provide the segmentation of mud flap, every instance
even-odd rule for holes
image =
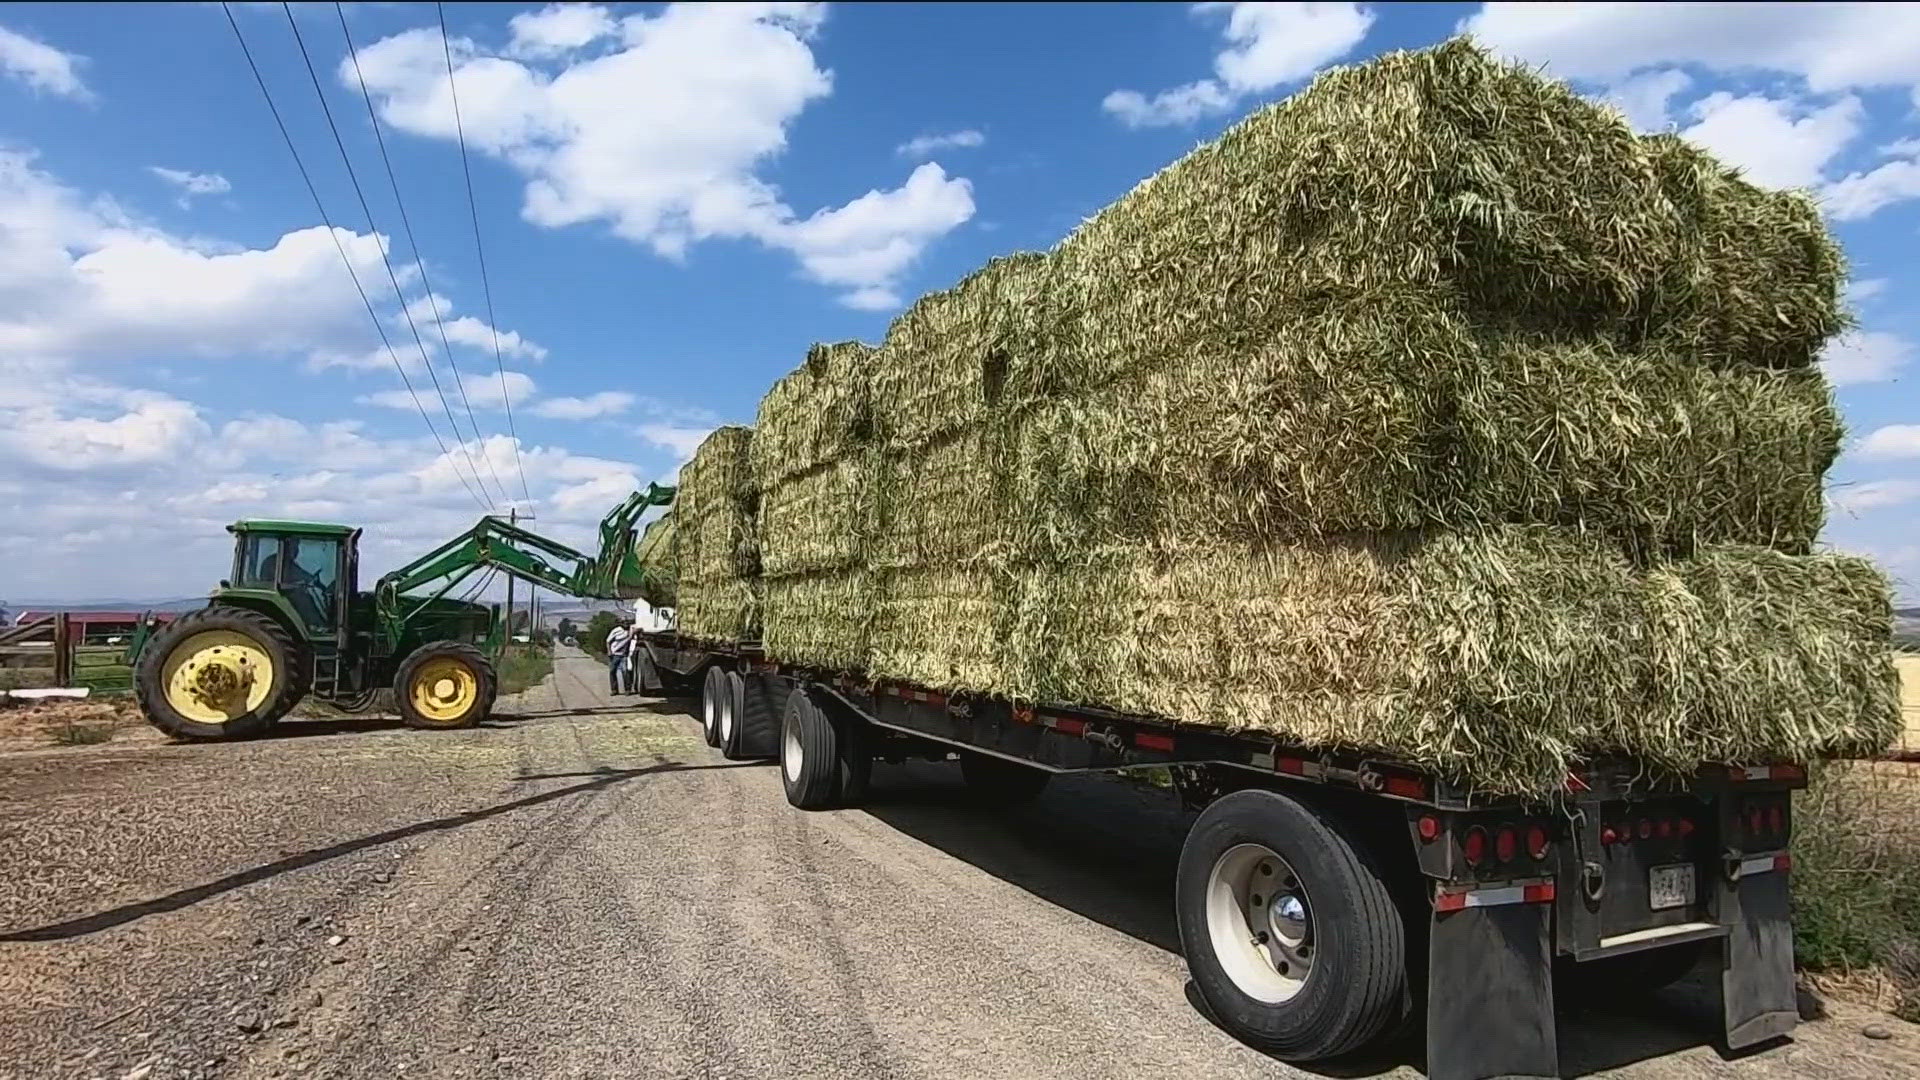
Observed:
[[[773,675],[749,674],[744,677],[744,693],[737,721],[741,726],[739,737],[743,756],[751,758],[777,757],[779,752],[782,718],[790,683]]]
[[[1721,920],[1731,925],[1725,942],[1721,992],[1727,1049],[1739,1050],[1791,1033],[1798,1020],[1793,970],[1793,943],[1789,904],[1789,877],[1783,870],[1745,875],[1725,889],[1737,906],[1737,915],[1729,920],[1725,911]]]
[[[1434,914],[1431,926],[1427,1003],[1427,1073],[1429,1080],[1489,1080],[1496,1077],[1557,1078],[1559,1074],[1553,994],[1550,931],[1551,903],[1513,903]]]

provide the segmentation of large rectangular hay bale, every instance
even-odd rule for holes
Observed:
[[[857,340],[811,346],[801,366],[776,382],[763,397],[759,405],[748,462],[757,485],[764,489],[787,477],[817,468],[826,463],[847,457],[869,441],[871,423],[870,382],[875,349]]]
[[[765,578],[761,584],[764,593],[763,644],[768,655],[784,662],[847,670],[866,669],[873,613],[872,588],[868,573],[857,569],[839,570]]]
[[[1004,694],[1008,689],[1001,666],[1008,611],[1003,578],[995,569],[982,561],[963,566],[939,565],[880,572],[873,596],[874,614],[868,670],[875,678],[899,680],[948,692]]]
[[[757,493],[748,461],[753,429],[731,424],[714,430],[681,469],[674,502],[679,630],[690,636],[719,642],[757,638],[759,631]]]
[[[867,453],[860,453],[776,480],[762,492],[758,524],[763,571],[768,577],[860,567],[865,563],[862,523],[871,512],[868,508],[873,471]]]
[[[894,569],[957,564],[1003,557],[1008,538],[1003,491],[1007,459],[1002,423],[987,421],[975,426],[953,430],[907,448],[877,449],[872,453],[873,497],[863,520],[868,567]]]
[[[1707,761],[1799,760],[1884,746],[1897,732],[1896,688],[1886,645],[1890,614],[1885,579],[1866,561],[1838,555],[1793,556],[1741,544],[1704,548],[1690,558],[1639,568],[1607,541],[1530,526],[1475,533],[1167,550],[1128,546],[1097,552],[1081,563],[1017,569],[1001,667],[1010,693],[1034,700],[1101,705],[1233,730],[1268,731],[1294,743],[1372,749],[1428,767],[1488,791],[1539,794],[1554,789],[1571,766],[1599,755],[1628,755],[1659,771],[1682,774]]]

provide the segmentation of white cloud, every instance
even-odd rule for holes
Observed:
[[[1103,108],[1131,128],[1188,124],[1206,115],[1226,112],[1245,98],[1305,79],[1323,66],[1348,54],[1364,39],[1375,18],[1373,11],[1357,3],[1297,3],[1204,3],[1192,5],[1196,13],[1205,15],[1226,14],[1225,46],[1214,58],[1214,76],[1148,96],[1131,89],[1114,90],[1103,101]]]
[[[638,428],[637,433],[647,441],[672,451],[677,455],[677,460],[683,462],[691,458],[699,446],[715,429],[711,426],[689,426],[661,423],[649,423]]]
[[[896,147],[896,154],[918,160],[929,157],[942,150],[977,148],[985,144],[985,135],[976,129],[964,129],[951,132],[918,136]]]
[[[810,44],[825,14],[818,4],[671,5],[659,13],[619,19],[616,48],[601,55],[568,57],[556,73],[505,57],[486,55],[470,40],[455,43],[461,116],[470,143],[510,164],[527,178],[523,215],[534,224],[555,228],[598,221],[667,258],[680,258],[700,240],[747,239],[796,255],[811,278],[849,290],[890,289],[929,243],[972,215],[971,186],[940,171],[916,171],[905,186],[802,218],[760,172],[786,148],[789,127],[807,106],[831,93],[832,77],[817,66]],[[414,134],[451,139],[456,130],[439,34],[423,29],[396,34],[361,50],[359,61],[386,121]]]
[[[1861,483],[1844,487],[1830,494],[1829,501],[1833,507],[1844,513],[1857,514],[1876,509],[1903,504],[1920,498],[1920,480],[1904,479],[1888,479]]]
[[[1864,108],[1858,98],[1850,96],[1811,112],[1802,104],[1754,95],[1740,97],[1718,91],[1693,104],[1691,112],[1699,121],[1682,132],[1682,136],[1718,155],[1725,163],[1740,168],[1752,182],[1769,187],[1816,187],[1826,165],[1858,135],[1865,121]]]
[[[1902,139],[1882,149],[1895,158],[1868,171],[1851,173],[1828,184],[1822,192],[1822,201],[1831,217],[1840,221],[1860,220],[1893,203],[1920,197],[1920,140]]]
[[[467,373],[461,375],[458,388],[443,383],[446,398],[458,416],[463,405],[478,409],[500,409],[509,398],[516,406],[535,395],[537,388],[535,381],[523,373],[508,370],[504,372]],[[413,396],[403,388],[378,392],[360,397],[358,401],[363,404],[410,411],[416,408]],[[417,380],[414,388],[422,402],[434,401],[432,385],[421,386]]]
[[[1664,130],[1672,124],[1670,106],[1673,98],[1689,89],[1694,80],[1684,72],[1674,69],[1657,69],[1640,73],[1623,80],[1612,87],[1607,95],[1609,102],[1620,109],[1634,129],[1646,131]]]
[[[1849,282],[1844,291],[1845,300],[1850,304],[1858,304],[1863,303],[1883,293],[1888,285],[1888,280],[1884,278],[1856,279]]]
[[[1883,426],[1870,433],[1860,444],[1855,452],[1860,457],[1870,459],[1920,458],[1920,424],[1898,424]]]
[[[555,3],[538,12],[524,12],[516,15],[508,22],[512,38],[511,49],[518,55],[543,58],[559,56],[585,47],[614,33],[617,26],[606,8],[595,4],[573,3]]]
[[[636,401],[635,394],[619,391],[604,391],[584,397],[553,397],[536,403],[531,411],[536,415],[551,419],[574,420],[590,419],[615,415],[627,411]]]
[[[1487,4],[1460,25],[1498,53],[1536,64],[1546,64],[1556,76],[1612,84],[1646,68],[1691,65],[1728,73],[1776,71],[1798,75],[1817,94],[1851,89],[1920,84],[1920,5],[1875,3],[1563,3],[1511,2]]]
[[[103,417],[92,415],[70,415],[49,409],[28,410],[13,415],[0,436],[0,451],[19,461],[57,472],[83,472],[120,469],[131,466],[166,464],[176,458],[183,450],[208,432],[195,406],[165,394],[128,395],[125,410]]]
[[[149,166],[148,171],[178,189],[183,203],[195,196],[222,194],[231,192],[231,183],[223,176],[216,173],[197,173],[158,166]]]
[[[1882,331],[1849,331],[1830,342],[1822,354],[1821,365],[1829,379],[1837,386],[1884,381],[1891,379],[1913,354],[1913,344],[1895,334]]]
[[[79,77],[77,70],[84,58],[63,51],[4,27],[0,27],[0,71],[35,91],[89,102],[94,96]]]

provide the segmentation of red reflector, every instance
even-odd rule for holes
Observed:
[[[1486,854],[1486,834],[1482,828],[1475,826],[1467,831],[1461,843],[1461,848],[1463,856],[1470,865],[1476,865],[1480,863]]]
[[[1431,842],[1438,837],[1440,830],[1440,823],[1436,817],[1431,814],[1420,817],[1417,824],[1418,834],[1423,842]]]
[[[1524,900],[1529,903],[1540,902],[1548,902],[1554,900],[1556,896],[1555,884],[1551,882],[1547,882],[1524,886]]]
[[[1788,854],[1779,854],[1774,857],[1774,869],[1777,871],[1787,871],[1791,869],[1792,863],[1792,857]]]
[[[1056,731],[1070,735],[1078,735],[1084,733],[1087,724],[1083,721],[1062,717],[1053,718],[1052,725]]]
[[[1683,818],[1678,821],[1677,826],[1678,832],[1681,837],[1685,837],[1691,835],[1695,828],[1694,823],[1689,819]]]
[[[1134,742],[1140,747],[1170,753],[1174,751],[1174,740],[1172,736],[1144,733],[1136,733]]]
[[[1656,826],[1657,833],[1662,839],[1671,836],[1673,827],[1671,821],[1667,819],[1661,819]]]
[[[1416,778],[1388,775],[1385,780],[1385,789],[1387,793],[1405,798],[1416,799],[1424,799],[1427,794],[1425,782]]]
[[[1533,859],[1538,860],[1544,859],[1548,853],[1549,841],[1546,831],[1541,827],[1536,825],[1529,828],[1527,835],[1527,846],[1529,854]]]
[[[1757,805],[1749,809],[1747,821],[1749,832],[1753,834],[1758,834],[1762,832],[1765,824],[1762,812]]]
[[[1609,825],[1602,828],[1600,837],[1602,845],[1611,846],[1621,841],[1620,833],[1613,826]]]
[[[1511,827],[1502,827],[1497,834],[1495,844],[1496,855],[1499,861],[1504,863],[1512,860],[1517,852],[1518,838],[1515,830]]]
[[[1643,818],[1638,822],[1637,829],[1637,834],[1640,839],[1644,840],[1649,838],[1652,833],[1652,824],[1650,820]]]
[[[1463,892],[1453,892],[1437,894],[1434,903],[1434,910],[1441,913],[1456,912],[1464,909],[1467,905],[1467,894]]]
[[[1275,759],[1275,767],[1276,771],[1293,775],[1304,775],[1304,760],[1284,757]]]
[[[1779,834],[1784,832],[1784,815],[1781,806],[1775,805],[1769,810],[1769,827],[1771,832]]]

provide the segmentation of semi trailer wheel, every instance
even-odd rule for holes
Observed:
[[[304,648],[274,619],[246,608],[216,605],[182,615],[159,633],[141,653],[133,683],[138,701],[149,723],[176,738],[201,740],[250,738],[264,733],[300,700],[309,685],[309,659]]]
[[[491,662],[478,648],[462,642],[440,641],[420,646],[403,660],[395,675],[394,696],[401,719],[408,726],[423,729],[450,729],[471,727],[489,714],[497,695],[497,679]]]
[[[723,758],[730,760],[741,760],[745,758],[745,725],[743,721],[745,706],[746,688],[744,678],[737,672],[724,672],[720,685],[722,689],[718,747]]]
[[[711,747],[717,746],[719,741],[719,712],[723,695],[720,685],[723,673],[716,667],[709,667],[706,672],[701,696],[702,706],[703,735],[707,745]]]
[[[960,751],[960,765],[962,776],[971,797],[980,802],[993,806],[1013,806],[1023,804],[1037,798],[1049,782],[1051,774],[1043,770],[970,751]]]
[[[1221,797],[1200,814],[1182,850],[1176,880],[1176,907],[1181,940],[1193,982],[1218,1023],[1241,1040],[1287,1061],[1316,1061],[1352,1054],[1387,1032],[1405,1015],[1407,979],[1405,929],[1384,877],[1367,850],[1335,822],[1278,793],[1246,789]]]
[[[783,717],[781,736],[781,768],[783,788],[790,804],[804,810],[828,809],[834,806],[839,796],[840,760],[837,731],[834,725],[802,688],[788,695]]]

